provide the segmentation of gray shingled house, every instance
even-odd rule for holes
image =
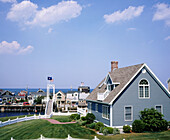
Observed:
[[[107,126],[122,128],[121,127],[126,124],[131,125],[135,119],[139,119],[140,112],[146,108],[156,108],[159,112],[163,113],[165,119],[170,121],[170,93],[166,88],[155,75],[146,64],[141,64],[120,68],[118,68],[118,61],[111,61],[111,71],[106,76],[92,92],[87,98],[86,100],[88,104],[88,112],[93,113],[96,117],[96,121],[103,122]]]

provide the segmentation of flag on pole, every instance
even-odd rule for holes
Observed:
[[[51,82],[55,81],[54,80],[52,77],[48,77],[47,80],[49,80]]]

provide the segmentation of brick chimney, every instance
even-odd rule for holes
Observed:
[[[168,85],[168,89],[170,93],[170,77],[168,81],[167,80]]]
[[[115,69],[119,68],[118,67],[118,61],[111,61],[111,72]]]

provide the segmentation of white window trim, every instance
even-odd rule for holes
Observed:
[[[89,102],[89,113],[92,113],[92,104],[93,103]]]
[[[140,81],[139,79],[138,88],[138,98],[141,99],[150,99],[150,88],[150,84],[148,80],[144,78],[143,77]],[[139,84],[141,80],[146,80],[148,83],[148,85],[147,85],[149,89],[148,88],[149,96],[149,97],[145,97],[145,89],[144,87],[143,94],[144,92],[144,97],[140,97],[140,87],[139,89],[140,84]],[[145,87],[145,85],[140,85],[143,86]]]
[[[161,112],[163,115],[163,105],[157,104],[159,105],[155,105],[155,109],[156,111],[156,106],[161,106]]]
[[[124,121],[133,121],[133,106],[131,105],[128,105],[124,106]],[[125,108],[127,107],[131,107],[131,120],[126,120],[125,113]]]
[[[102,118],[109,120],[110,119],[110,115],[108,110],[109,106],[103,105],[102,106]],[[106,110],[108,111],[109,117],[109,118],[103,116],[103,107],[104,107],[108,108]]]
[[[95,107],[96,112],[98,112],[98,102],[97,104],[96,102]]]

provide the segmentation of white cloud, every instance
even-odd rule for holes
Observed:
[[[13,41],[10,43],[9,43],[6,41],[2,41],[0,44],[0,54],[24,54],[31,53],[32,52],[34,48],[31,46],[30,45],[24,48],[25,47],[21,47],[21,46],[17,41]]]
[[[29,1],[23,1],[20,3],[12,5],[12,8],[11,8],[9,13],[7,15],[7,19],[10,19],[8,20],[19,22],[20,24],[23,23],[25,24],[27,21],[32,19],[36,13],[36,9],[39,7],[37,5]]]
[[[48,33],[51,33],[53,29],[51,28],[49,28],[48,31]]]
[[[165,24],[169,26],[170,26],[170,5],[162,3],[158,3],[160,4],[155,5],[156,11],[154,15],[152,20],[154,21],[161,20],[165,20]]]
[[[135,28],[129,28],[126,30],[131,31],[135,31],[137,29]]]
[[[108,23],[112,23],[120,21],[124,21],[132,19],[141,15],[142,11],[143,13],[144,6],[132,7],[134,6],[129,6],[128,8],[121,12],[120,10],[113,13],[109,15],[105,14],[107,15],[104,15],[105,22]]]
[[[49,26],[59,22],[62,21],[69,21],[70,19],[78,17],[81,14],[82,8],[76,1],[64,1],[60,2],[56,5],[52,5],[52,6],[45,8],[40,9],[42,10],[37,10],[38,6],[35,4],[29,1],[24,1],[18,4],[14,4],[10,10],[10,11],[7,16],[7,19],[11,19],[9,20],[14,21],[25,23],[23,24],[33,26],[37,25],[43,27]]]
[[[0,0],[0,2],[7,3],[7,2],[10,3],[16,3],[18,1],[14,0]]]
[[[169,40],[170,38],[170,36],[168,36],[163,40]]]

